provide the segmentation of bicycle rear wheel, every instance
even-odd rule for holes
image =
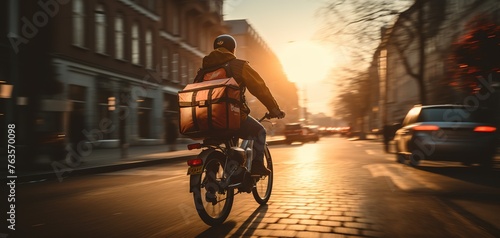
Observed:
[[[266,204],[269,200],[271,195],[273,183],[273,176],[274,172],[273,169],[273,165],[271,155],[267,146],[266,144],[264,152],[264,163],[268,169],[272,171],[269,176],[261,176],[256,183],[256,186],[252,189],[252,193],[256,201],[261,205],[262,205]]]
[[[232,207],[234,196],[234,189],[228,189],[225,190],[221,188],[220,184],[224,177],[224,158],[218,158],[221,156],[211,156],[206,161],[203,172],[200,177],[199,186],[196,187],[193,192],[193,197],[197,211],[200,217],[207,225],[214,226],[222,224],[228,216]]]

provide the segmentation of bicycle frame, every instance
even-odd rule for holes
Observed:
[[[234,144],[232,140],[226,140],[218,145],[210,144],[200,144],[195,147],[198,148],[207,148],[199,154],[195,160],[200,160],[199,165],[195,164],[194,166],[203,166],[206,162],[209,157],[214,153],[218,153],[224,156],[225,164],[223,168],[226,173],[225,179],[227,179],[227,184],[224,184],[223,188],[232,187],[237,187],[240,183],[232,184],[231,181],[232,176],[236,174],[235,173],[238,168],[242,168],[239,166],[243,164],[247,172],[249,172],[252,165],[253,155],[253,140],[243,140],[238,147]],[[236,163],[237,161],[229,155],[229,151],[235,149],[235,147],[242,149],[240,152],[245,154],[244,160],[244,164]],[[190,187],[197,186],[197,183],[190,185]],[[195,173],[190,175],[197,175]],[[222,145],[224,144],[224,148]],[[196,180],[192,182],[196,182]]]
[[[262,205],[267,203],[271,195],[273,179],[272,166],[272,158],[266,143],[264,146],[264,158],[266,166],[272,172],[267,175],[251,175],[251,170],[254,153],[253,152],[254,140],[244,139],[240,141],[234,137],[227,137],[223,138],[209,138],[200,143],[188,145],[188,149],[203,149],[196,159],[188,160],[188,175],[190,175],[190,191],[193,195],[195,206],[198,214],[203,221],[210,226],[214,226],[222,224],[229,215],[234,201],[234,195],[240,193],[252,193],[256,202]],[[270,117],[267,113],[260,121]],[[235,194],[234,188],[238,190]]]

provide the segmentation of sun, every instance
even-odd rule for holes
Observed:
[[[311,41],[301,41],[288,43],[278,55],[279,56],[285,72],[287,75],[289,80],[298,84],[303,85],[311,83],[316,83],[325,79],[328,73],[335,65],[335,58],[326,47]]]

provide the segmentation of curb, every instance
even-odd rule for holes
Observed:
[[[30,182],[34,181],[51,180],[55,180],[59,179],[61,181],[67,178],[75,176],[113,172],[129,169],[158,165],[167,163],[171,162],[175,162],[188,159],[193,157],[193,155],[182,155],[182,156],[166,158],[138,161],[133,161],[122,163],[117,163],[105,165],[83,168],[66,168],[61,170],[61,177],[58,177],[55,171],[47,172],[43,172],[31,174],[27,174],[18,176],[17,180],[22,183]]]
[[[180,155],[180,156],[155,159],[139,160],[121,163],[116,163],[91,167],[83,168],[61,168],[60,174],[61,176],[59,178],[55,171],[47,172],[48,171],[30,174],[20,175],[17,178],[18,182],[25,183],[34,181],[55,180],[59,179],[61,181],[67,178],[74,176],[79,176],[93,174],[106,173],[129,169],[152,166],[156,165],[165,164],[171,162],[176,162],[189,159],[193,157],[193,155]],[[284,144],[284,140],[278,140],[274,141],[269,141],[267,142],[269,146],[273,145],[277,145]]]

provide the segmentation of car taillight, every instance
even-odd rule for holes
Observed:
[[[191,144],[187,145],[188,150],[199,149],[203,148],[202,147],[202,144],[200,143],[194,143],[196,144]]]
[[[490,126],[477,126],[474,130],[474,132],[494,132],[496,131],[496,127]]]
[[[413,130],[416,131],[435,131],[439,130],[439,127],[435,125],[421,125],[413,127]]]
[[[187,161],[188,166],[195,166],[202,165],[203,163],[202,159],[197,158],[195,159],[191,159]]]

